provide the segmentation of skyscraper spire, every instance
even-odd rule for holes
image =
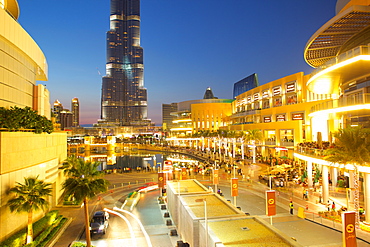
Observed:
[[[110,29],[107,33],[107,53],[106,74],[103,78],[102,83],[101,112],[101,117],[105,122],[123,125],[146,125],[147,121],[147,91],[144,87],[143,74],[144,70],[143,61],[143,50],[140,44],[140,0],[111,0],[110,21]]]

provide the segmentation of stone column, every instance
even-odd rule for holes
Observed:
[[[365,213],[366,218],[366,222],[369,222],[370,220],[370,173],[364,173],[364,207],[365,205],[364,209],[366,214]]]
[[[312,162],[310,161],[306,161],[307,166],[306,168],[307,172],[307,176],[308,188],[312,188],[313,184],[312,169]]]
[[[324,165],[322,167],[322,192],[323,202],[326,203],[329,199],[329,190],[328,171],[328,167]]]

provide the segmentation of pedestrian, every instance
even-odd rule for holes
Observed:
[[[291,200],[289,205],[290,209],[290,214],[294,215],[293,214],[293,210],[294,208],[293,203]]]
[[[305,198],[307,202],[308,199],[308,190],[306,188],[305,193]]]
[[[331,206],[329,199],[327,202],[327,210],[330,211],[330,204]]]
[[[335,211],[335,206],[336,208],[334,201],[332,204],[332,211]]]

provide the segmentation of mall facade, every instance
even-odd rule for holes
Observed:
[[[258,129],[263,133],[264,139],[256,144],[257,152],[263,156],[288,157],[304,163],[307,168],[309,188],[313,185],[313,170],[318,166],[322,172],[322,192],[323,200],[327,201],[329,197],[329,176],[335,186],[339,174],[348,177],[350,189],[354,187],[354,170],[352,166],[330,163],[324,160],[322,150],[314,150],[302,148],[297,144],[306,142],[329,143],[334,141],[333,133],[342,128],[357,126],[370,127],[370,0],[338,0],[336,7],[336,15],[316,31],[308,41],[304,50],[304,57],[307,63],[315,69],[311,74],[306,75],[302,72],[296,73],[253,88],[236,96],[231,103],[231,114],[222,117],[222,123],[217,129],[239,132],[247,132],[252,129]],[[360,167],[360,185],[364,194],[365,211],[370,213],[370,169],[366,167]],[[230,149],[247,149],[245,145],[237,140],[230,145],[217,140],[210,143],[209,149],[218,150],[218,143]],[[199,131],[195,126],[202,126],[201,119],[192,117],[195,112],[188,112],[190,121],[187,128],[193,134]],[[194,145],[207,147],[208,141],[204,144],[200,143],[207,138],[200,138]],[[212,104],[208,108],[218,108],[217,104]],[[233,155],[235,151],[227,153]]]
[[[18,183],[24,183],[24,177],[37,177],[45,182],[52,184],[52,196],[47,198],[51,207],[56,205],[61,198],[63,175],[57,168],[67,158],[67,138],[65,133],[59,132],[36,134],[32,132],[8,132],[3,129],[0,133],[0,220],[1,223],[0,242],[12,234],[27,226],[27,218],[26,214],[11,213],[6,204],[11,197],[7,192]],[[8,108],[14,105],[21,108],[29,107],[50,120],[50,109],[49,92],[44,85],[35,83],[37,80],[46,81],[48,72],[46,59],[41,49],[17,21],[19,14],[19,8],[16,0],[1,0],[0,5],[0,107]],[[43,210],[34,213],[34,221],[43,216]]]

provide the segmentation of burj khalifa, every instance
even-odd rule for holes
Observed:
[[[103,77],[102,82],[101,107],[101,117],[104,122],[122,126],[147,125],[147,91],[144,87],[143,72],[144,74],[143,55],[143,49],[140,45],[140,0],[111,0],[110,17],[110,29],[107,34],[106,76]]]

